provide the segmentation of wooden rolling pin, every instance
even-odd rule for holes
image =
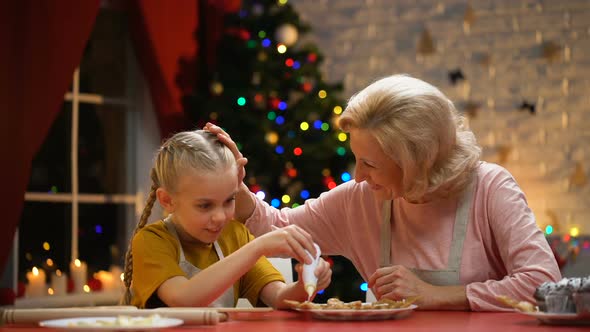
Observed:
[[[37,324],[42,320],[84,317],[128,316],[141,317],[149,316],[157,314],[164,317],[182,319],[185,325],[213,325],[227,320],[227,314],[214,309],[198,308],[167,308],[145,309],[138,309],[132,306],[107,306],[103,307],[75,308],[22,309],[15,309],[7,308],[1,309],[0,320],[0,325],[9,324]]]

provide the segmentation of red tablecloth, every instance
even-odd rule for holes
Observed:
[[[231,313],[229,320],[212,326],[183,326],[160,330],[169,332],[206,331],[224,331],[257,332],[269,331],[278,332],[288,331],[341,332],[382,331],[394,332],[405,331],[481,331],[506,332],[549,331],[553,332],[564,331],[572,332],[577,331],[590,331],[590,325],[582,326],[561,326],[541,324],[536,318],[517,313],[487,313],[440,311],[416,311],[406,318],[395,320],[367,321],[335,321],[319,320],[302,313],[283,311],[276,311],[263,313]],[[43,331],[51,332],[51,329],[29,326],[21,326],[13,325],[0,328],[0,331],[22,332]]]

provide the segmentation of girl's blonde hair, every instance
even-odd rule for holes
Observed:
[[[410,201],[418,201],[427,194],[446,196],[461,191],[469,181],[472,172],[479,162],[481,151],[472,132],[463,125],[463,117],[459,114],[451,101],[437,88],[421,80],[405,75],[392,75],[375,82],[351,97],[345,110],[339,121],[340,127],[347,132],[354,128],[369,131],[378,141],[382,149],[402,169],[403,196]]]
[[[150,172],[151,188],[143,212],[130,240],[125,259],[124,281],[126,290],[122,303],[127,305],[131,303],[131,293],[130,289],[132,280],[133,267],[132,244],[133,238],[138,231],[146,225],[156,198],[156,192],[158,188],[164,188],[171,193],[176,192],[179,176],[194,172],[210,172],[227,169],[229,167],[236,167],[235,159],[230,149],[217,139],[216,135],[204,130],[179,132],[163,143],[156,155],[154,165]]]

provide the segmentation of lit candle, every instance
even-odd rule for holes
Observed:
[[[67,293],[67,275],[59,270],[55,270],[57,271],[52,275],[51,282],[51,287],[53,291],[53,295],[63,295]]]
[[[102,291],[109,292],[116,290],[117,285],[116,285],[114,277],[112,273],[110,272],[104,271],[102,270],[94,274],[94,277],[100,281],[102,286]]]
[[[73,293],[84,293],[84,287],[87,282],[87,267],[86,263],[82,262],[78,259],[74,260],[76,261],[70,263],[70,272],[73,282],[74,288]]]
[[[115,285],[115,289],[121,291],[125,289],[125,286],[123,280],[123,273],[122,269],[118,266],[117,265],[113,265],[110,267],[110,271],[113,276]]]
[[[47,292],[46,285],[46,276],[44,270],[33,267],[32,272],[27,272],[26,277],[28,281],[28,285],[27,285],[25,293],[26,297],[32,297],[45,296]]]

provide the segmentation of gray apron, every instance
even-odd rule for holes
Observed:
[[[461,196],[456,213],[452,240],[448,260],[447,268],[439,270],[425,270],[414,268],[409,269],[422,280],[430,284],[440,286],[460,285],[460,270],[462,255],[463,245],[466,234],[466,230],[469,218],[469,214],[475,185],[475,175]],[[392,200],[384,201],[383,208],[383,217],[381,229],[381,256],[380,267],[391,266],[391,215]]]
[[[201,270],[186,260],[183,248],[175,228],[170,219],[172,215],[169,215],[164,221],[165,224],[168,230],[177,240],[179,244],[180,249],[179,266],[189,279],[201,271]],[[225,291],[222,295],[215,300],[209,304],[209,307],[234,307],[234,297],[233,284],[229,289]],[[225,257],[224,256],[216,240],[213,244],[216,252],[220,261]]]

